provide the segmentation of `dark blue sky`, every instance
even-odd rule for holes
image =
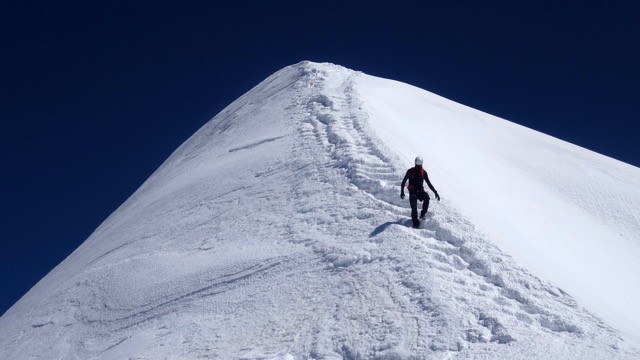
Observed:
[[[0,1],[0,146],[2,158],[0,217],[0,315],[83,242],[182,142],[229,103],[280,68],[304,60],[332,62],[373,75],[399,80],[637,166],[640,162],[639,138],[640,90],[640,1],[432,1],[370,3],[339,1],[304,2],[228,1],[223,6],[216,1]]]

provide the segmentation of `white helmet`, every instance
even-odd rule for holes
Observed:
[[[423,161],[422,157],[419,157],[419,156],[415,158],[415,165],[421,165],[419,166],[423,165]]]

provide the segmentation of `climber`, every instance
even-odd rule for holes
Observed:
[[[413,228],[418,228],[420,224],[417,212],[417,201],[423,202],[420,219],[424,219],[428,210],[430,198],[423,186],[423,181],[426,181],[428,186],[434,193],[437,200],[440,201],[439,194],[429,180],[427,172],[422,168],[423,160],[421,157],[415,157],[415,167],[409,169],[406,173],[401,185],[401,192],[400,196],[403,200],[405,197],[404,188],[407,181],[408,180],[409,199],[411,208],[411,216],[413,224]]]

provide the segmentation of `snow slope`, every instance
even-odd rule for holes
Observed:
[[[410,86],[365,75],[334,65],[305,62],[282,69],[230,105],[183,144],[154,174],[77,249],[0,318],[0,358],[120,359],[124,358],[317,359],[435,359],[452,358],[515,359],[638,359],[638,343],[628,338],[638,334],[637,288],[632,277],[639,267],[633,260],[638,251],[638,169],[462,106]],[[415,154],[421,154],[443,201],[432,205],[429,219],[421,230],[409,229],[408,201],[399,199],[399,182]]]
[[[640,272],[640,169],[512,123],[447,100],[433,94],[393,81],[363,76],[356,88],[364,103],[377,134],[409,164],[416,154],[424,154],[427,168],[448,197],[467,217],[503,249],[526,267],[567,291],[619,328],[640,341],[640,288],[637,276]]]

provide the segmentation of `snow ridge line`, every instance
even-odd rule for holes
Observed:
[[[326,86],[328,81],[335,78],[336,73],[328,74],[312,67],[305,73],[298,85],[294,118],[299,119],[299,141],[293,151],[301,155],[291,164],[300,175],[314,184],[306,188],[307,181],[293,186],[298,210],[291,222],[291,233],[302,240],[293,240],[298,244],[309,245],[325,266],[326,275],[332,282],[337,281],[338,294],[346,294],[333,300],[336,306],[319,320],[319,325],[300,351],[313,358],[324,358],[328,356],[347,358],[389,358],[385,354],[396,346],[412,347],[418,342],[419,332],[416,320],[409,314],[398,316],[401,306],[409,305],[391,284],[397,283],[396,275],[379,268],[390,258],[378,251],[372,252],[377,246],[375,242],[362,237],[362,226],[370,222],[371,217],[380,212],[379,205],[370,195],[365,196],[350,179],[367,180],[358,173],[362,167],[373,173],[386,172],[390,178],[395,177],[383,160],[376,160],[366,148],[367,139],[353,137],[347,126],[358,120],[348,112],[341,112],[349,97],[348,81],[332,84],[338,87],[346,86],[339,96],[331,95]],[[367,274],[354,270],[361,265],[369,266],[369,271],[379,272],[382,280],[372,283]],[[383,309],[377,307],[379,300],[371,299],[372,293],[390,300],[391,307]],[[383,327],[376,321],[376,317],[389,316]],[[352,221],[352,227],[345,227],[345,221]],[[387,344],[372,348],[366,348],[376,344]],[[343,326],[346,320],[353,328]],[[373,318],[369,319],[369,314],[378,314]],[[352,142],[360,145],[354,149]],[[378,161],[372,166],[368,166],[372,161]],[[361,332],[353,333],[359,327]],[[354,323],[354,317],[360,319]]]
[[[319,141],[330,153],[336,167],[344,170],[348,179],[359,189],[378,199],[386,202],[394,210],[403,205],[396,196],[392,196],[390,189],[397,187],[393,183],[397,182],[400,169],[394,165],[400,163],[399,158],[391,158],[385,154],[391,153],[378,139],[370,135],[372,131],[367,125],[365,112],[359,111],[360,105],[354,95],[353,82],[358,73],[349,73],[338,86],[337,90],[341,92],[341,97],[318,94],[306,100],[306,109],[310,112],[306,121],[313,124]],[[347,116],[340,114],[344,110],[349,111]]]
[[[445,202],[440,206],[441,210],[429,220],[426,230],[414,231],[404,228],[413,234],[416,245],[430,252],[435,257],[460,271],[470,272],[478,281],[480,289],[496,303],[488,311],[481,308],[472,309],[478,325],[488,330],[490,337],[473,329],[467,329],[466,340],[471,343],[479,342],[505,344],[515,341],[519,335],[509,333],[509,328],[524,328],[535,326],[553,333],[563,333],[580,338],[599,338],[615,343],[621,340],[620,335],[578,305],[575,300],[561,290],[543,282],[517,265],[514,260],[491,244]],[[388,211],[396,220],[390,222],[372,237],[376,236],[406,219],[406,205],[398,199],[398,183],[402,176],[401,169],[391,164],[399,164],[398,158],[389,158],[390,152],[374,137],[366,122],[366,113],[359,111],[360,107],[354,95],[353,82],[358,73],[349,73],[337,87],[343,95],[331,96],[321,85],[315,84],[320,93],[310,97],[301,103],[309,113],[306,122],[313,125],[318,142],[330,153],[336,168],[343,170],[350,182],[359,190],[369,195],[376,204]],[[339,267],[372,261],[353,257],[349,260],[321,250],[329,262]],[[426,294],[430,293],[424,286],[405,278],[403,282],[409,292],[418,290]],[[446,344],[442,346],[432,346],[432,350],[460,350],[465,346]],[[504,307],[510,309],[508,315],[511,324],[504,324],[498,319],[505,318]],[[584,328],[576,324],[596,323],[595,327]],[[342,109],[347,109],[349,115],[340,115]],[[450,246],[441,247],[443,241]],[[427,312],[434,310],[426,305]]]

